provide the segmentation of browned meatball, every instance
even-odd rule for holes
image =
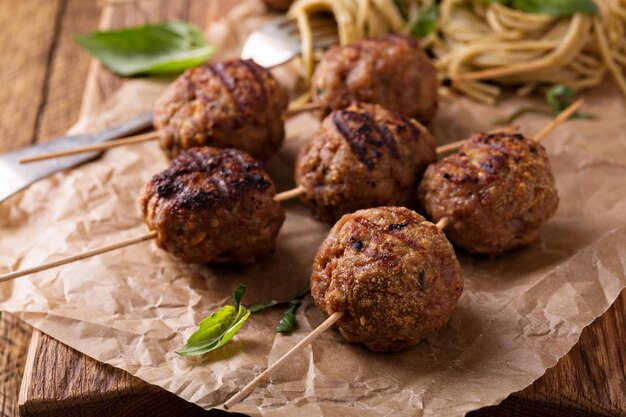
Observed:
[[[281,145],[284,138],[284,124],[282,116],[288,104],[288,97],[286,92],[271,75],[269,71],[250,60],[237,59],[216,64],[208,64],[188,70],[171,84],[157,102],[154,109],[154,127],[159,130],[161,146],[170,157],[174,157],[182,150],[198,146],[212,146],[222,148],[238,148],[262,161],[269,159]]]
[[[288,10],[291,5],[294,1],[295,0],[263,0],[264,2],[269,8],[280,11],[284,11]]]
[[[314,262],[311,280],[311,292],[317,306],[327,316],[339,311],[345,314],[338,322],[339,331],[349,342],[362,343],[372,351],[396,351],[416,344],[427,334],[446,325],[462,292],[463,283],[458,262],[451,244],[437,227],[418,214],[406,208],[394,207],[382,207],[359,211],[343,216],[336,224],[317,252]]]
[[[434,141],[427,129],[417,122],[397,112],[389,111],[378,105],[356,103],[346,109],[334,111],[325,118],[316,136],[302,149],[297,158],[295,172],[295,181],[306,190],[301,199],[313,209],[315,215],[320,219],[333,222],[343,215],[359,209],[387,205],[409,205],[415,198],[415,189],[426,166],[436,160]]]
[[[435,116],[438,105],[436,70],[426,55],[422,52],[414,39],[397,35],[390,35],[379,39],[364,40],[348,45],[331,48],[324,55],[317,67],[312,78],[311,91],[313,101],[320,106],[325,115],[332,110],[347,107],[351,101],[367,102],[380,104],[389,109],[399,111],[426,124]]]
[[[185,151],[172,161],[167,169],[153,177],[143,188],[140,195],[140,204],[145,221],[149,228],[158,232],[157,245],[183,261],[196,263],[249,264],[254,263],[275,249],[275,239],[285,217],[283,209],[274,199],[275,187],[260,163],[247,154],[235,149],[222,149],[203,147]]]
[[[559,201],[552,171],[544,147],[520,134],[501,133],[495,134],[474,134],[459,151],[430,166],[425,173],[418,192],[420,201],[435,222],[446,216],[451,220],[445,231],[451,241],[473,253],[497,254],[529,244],[537,238],[539,229],[556,211]]]

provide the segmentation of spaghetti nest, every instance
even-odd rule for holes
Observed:
[[[598,85],[608,71],[613,76],[622,92],[626,96],[626,80],[624,74],[626,63],[626,0],[595,0],[598,10],[596,15],[578,13],[567,17],[556,17],[519,11],[495,2],[485,2],[477,0],[442,0],[438,6],[437,30],[424,37],[420,43],[433,55],[440,79],[452,80],[454,89],[483,102],[494,103],[500,95],[502,86],[515,86],[519,94],[524,95],[547,86],[562,84],[578,90]],[[314,67],[314,57],[309,19],[313,13],[331,12],[336,19],[341,43],[346,44],[367,37],[376,37],[388,32],[409,34],[426,2],[418,0],[296,0],[289,13],[296,18],[302,35],[303,60],[307,74],[311,74]]]

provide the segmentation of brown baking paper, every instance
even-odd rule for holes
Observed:
[[[561,201],[557,214],[542,229],[539,241],[527,248],[496,259],[472,256],[458,250],[466,288],[448,325],[413,348],[396,354],[376,354],[345,342],[335,330],[328,331],[233,410],[262,416],[336,416],[434,415],[461,416],[471,410],[497,403],[536,380],[577,342],[583,328],[604,312],[626,285],[626,129],[624,101],[610,84],[587,93],[584,111],[597,115],[597,120],[569,120],[545,141],[554,169]],[[297,314],[298,329],[289,336],[274,333],[281,309],[253,314],[234,340],[222,349],[199,359],[179,358],[173,351],[182,345],[201,318],[229,301],[232,289],[242,282],[249,286],[243,302],[249,303],[287,298],[300,292],[308,283],[312,258],[330,226],[313,220],[306,208],[296,201],[286,203],[288,215],[279,237],[277,252],[248,269],[184,265],[148,242],[0,285],[0,309],[17,314],[28,323],[77,350],[170,391],[205,408],[217,407],[324,320],[308,296]],[[0,272],[23,268],[147,232],[136,208],[137,193],[144,182],[168,163],[154,142],[108,151],[101,159],[37,183],[0,205]],[[530,100],[508,99],[494,108],[454,96],[443,99],[440,113],[430,126],[439,143],[457,140],[474,131],[493,129],[492,119],[506,115]],[[131,81],[87,123],[91,128],[129,118],[148,110],[164,84],[152,81]],[[279,190],[291,189],[294,155],[319,124],[311,115],[303,114],[288,121],[288,141],[267,167]],[[223,40],[240,43],[242,31],[261,22],[259,4],[252,0],[208,32],[224,56],[238,53]],[[519,120],[528,134],[536,133],[550,118],[534,115]]]

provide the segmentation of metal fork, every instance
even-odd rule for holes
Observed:
[[[287,16],[282,16],[273,20],[249,35],[244,44],[241,57],[245,59],[252,59],[261,66],[271,68],[287,62],[301,53],[301,46],[299,32],[296,20]],[[322,16],[317,16],[312,18],[310,22],[313,36],[313,46],[315,50],[323,50],[335,45],[339,42],[336,23],[333,19]]]

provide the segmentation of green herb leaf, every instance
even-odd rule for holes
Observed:
[[[251,313],[254,313],[271,307],[275,306],[279,304],[283,304],[285,302],[283,301],[271,300],[270,302],[263,304],[255,304],[247,306]]]
[[[301,303],[301,299],[293,299],[288,301],[288,307],[283,313],[278,325],[277,324],[276,332],[283,333],[288,333],[292,331],[296,323],[296,318],[295,313],[298,307]]]
[[[234,290],[232,298],[233,300],[233,305],[237,308],[239,307],[241,298],[245,292],[247,287],[245,285],[241,284]]]
[[[232,339],[250,315],[250,311],[243,305],[239,303],[242,296],[246,288],[244,285],[240,285],[233,293],[233,300],[236,306],[230,305],[225,306],[204,319],[199,323],[198,328],[188,339],[185,345],[175,352],[182,356],[191,356],[204,354],[217,349],[223,346]]]
[[[179,73],[188,68],[200,65],[210,57],[214,50],[207,42],[204,36],[197,27],[183,22],[173,21],[163,23],[146,25],[105,32],[97,32],[76,36],[76,41],[91,54],[97,58],[112,71],[123,76],[142,74],[172,74]]]
[[[577,13],[598,14],[598,9],[595,3],[591,0],[482,0],[485,2],[497,2],[502,4],[525,12],[537,14],[544,14],[556,17],[565,17]]]
[[[436,29],[436,24],[438,15],[436,2],[432,1],[430,3],[424,6],[420,9],[416,19],[412,27],[411,32],[412,36],[415,37],[420,38],[432,32]]]
[[[556,116],[567,108],[573,101],[575,94],[574,90],[572,88],[562,85],[555,85],[546,92],[545,99],[547,103],[552,109],[554,115]],[[570,117],[574,119],[592,119],[596,117],[594,115],[584,113],[576,112]]]

